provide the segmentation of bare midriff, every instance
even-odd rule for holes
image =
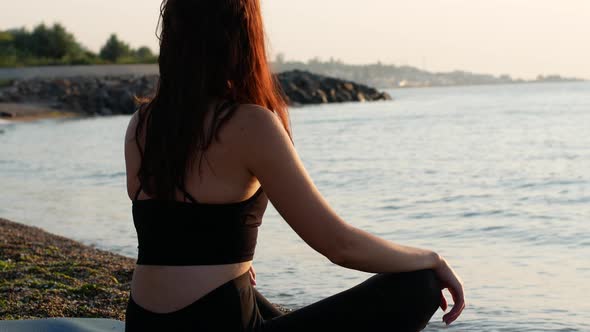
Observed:
[[[204,266],[159,266],[137,265],[133,277],[131,287],[131,293],[134,301],[143,308],[155,313],[170,313],[181,309],[196,301],[223,284],[244,274],[250,269],[252,261],[232,264]]]

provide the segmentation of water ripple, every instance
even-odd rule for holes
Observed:
[[[438,311],[425,331],[590,331],[590,305],[584,294],[590,294],[590,176],[590,135],[584,135],[590,122],[590,83],[564,83],[391,90],[395,102],[319,106],[293,110],[292,121],[297,148],[317,187],[348,222],[394,242],[433,249],[445,256],[463,278],[469,305],[461,319],[448,328],[441,323],[442,311]],[[125,189],[122,137],[127,126],[128,116],[64,121],[50,121],[4,126],[0,144],[0,212],[3,217],[26,223],[130,256],[137,255],[137,240],[131,219],[130,204]],[[270,205],[260,232],[255,262],[261,291],[273,301],[297,308],[337,293],[367,279],[368,274],[335,266],[304,243]]]

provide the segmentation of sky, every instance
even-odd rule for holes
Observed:
[[[261,0],[270,48],[271,57],[283,52],[287,60],[307,60],[316,56],[325,59],[333,58],[356,64],[381,62],[389,64],[408,65],[431,71],[464,70],[495,75],[508,74],[516,78],[532,79],[538,75],[556,74],[590,79],[590,0],[362,0]],[[161,0],[0,0],[0,30],[24,26],[29,28],[41,22],[49,23],[60,22],[88,48],[96,52],[112,32],[135,47],[146,45],[157,51],[155,32]]]

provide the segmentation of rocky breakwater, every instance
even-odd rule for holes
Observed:
[[[287,98],[290,104],[301,104],[299,105],[311,104],[375,101],[386,100],[391,100],[390,95],[385,92],[381,92],[374,88],[352,82],[321,75],[314,74],[306,71],[295,70],[278,74],[278,79]]]
[[[135,97],[149,97],[156,90],[158,75],[137,76],[133,75],[122,75],[120,76],[91,76],[60,78],[38,78],[22,80],[16,80],[0,91],[0,103],[25,104],[35,104],[58,110],[75,112],[80,114],[97,115],[130,114],[136,110]],[[292,105],[364,101],[391,100],[390,96],[386,93],[364,85],[298,70],[279,73],[277,77],[284,91],[288,101]],[[2,114],[9,117],[11,114]]]
[[[9,103],[18,103],[43,105],[53,109],[71,111],[82,114],[97,115],[130,114],[136,110],[135,100],[136,96],[150,96],[155,90],[158,76],[137,76],[127,75],[125,76],[91,76],[64,78],[38,78],[13,81],[11,85],[0,92],[0,102]]]

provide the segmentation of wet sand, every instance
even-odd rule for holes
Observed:
[[[71,117],[77,117],[81,115],[74,112],[61,111],[52,108],[47,105],[41,104],[17,103],[6,103],[0,102],[0,124],[4,124],[14,122],[31,121],[45,119]]]

